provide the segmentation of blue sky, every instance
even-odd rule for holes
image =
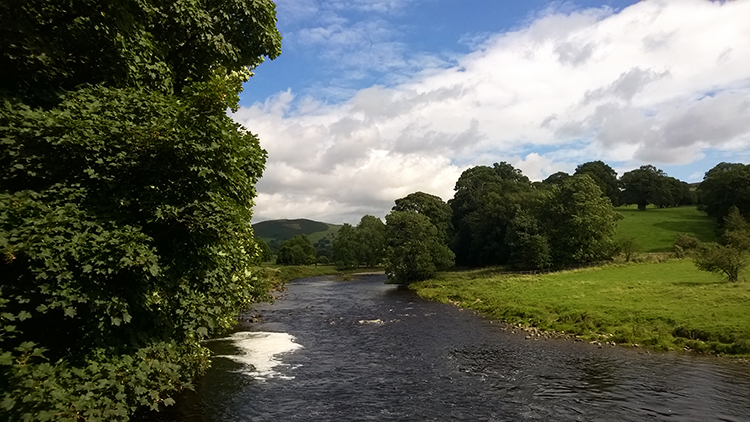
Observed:
[[[451,199],[456,178],[468,167],[506,161],[523,170],[534,181],[558,171],[573,172],[579,163],[602,159],[620,173],[651,163],[683,181],[699,181],[704,173],[720,161],[746,162],[750,160],[750,29],[750,1],[714,2],[703,0],[595,1],[559,2],[541,1],[421,0],[278,0],[277,7],[278,27],[283,37],[281,57],[261,64],[241,95],[240,110],[232,116],[260,138],[269,155],[266,173],[259,184],[254,221],[303,217],[335,223],[356,223],[364,213],[384,217],[398,197],[420,190]]]

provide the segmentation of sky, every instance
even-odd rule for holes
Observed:
[[[621,0],[540,1],[480,0],[276,0],[278,28],[283,37],[281,56],[259,66],[241,94],[240,109],[230,116],[257,136],[268,153],[265,174],[258,184],[253,222],[277,219],[306,218],[329,223],[357,223],[364,214],[385,217],[397,199],[419,190],[450,200],[457,178],[469,167],[505,161],[522,170],[531,180],[541,180],[558,171],[573,173],[579,164],[602,159],[620,174],[650,163],[682,181],[697,182],[719,162],[750,162],[750,1],[666,0],[625,1]]]

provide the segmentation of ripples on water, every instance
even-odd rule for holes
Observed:
[[[216,354],[213,368],[198,385],[197,394],[185,394],[176,407],[142,421],[212,422],[217,421],[464,421],[632,421],[655,420],[682,421],[750,421],[750,367],[713,358],[672,353],[647,355],[640,351],[614,347],[601,349],[589,344],[558,340],[526,340],[524,335],[501,330],[499,324],[448,305],[420,300],[409,292],[384,284],[382,275],[348,283],[319,278],[296,280],[275,304],[259,307],[264,322],[251,324],[229,338],[209,343]]]

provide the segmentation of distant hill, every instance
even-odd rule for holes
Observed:
[[[315,221],[307,219],[282,219],[280,220],[270,220],[257,223],[252,225],[255,235],[263,239],[271,246],[278,245],[296,235],[306,235],[313,245],[322,240],[332,241],[338,231],[342,226]]]

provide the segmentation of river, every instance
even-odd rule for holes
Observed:
[[[198,383],[196,392],[182,396],[175,407],[147,418],[148,422],[308,421],[750,421],[750,365],[686,353],[657,353],[619,347],[600,347],[588,343],[549,339],[527,339],[525,333],[513,333],[501,324],[453,306],[422,300],[412,293],[384,283],[384,276],[366,276],[354,281],[344,282],[325,277],[294,280],[274,304],[261,305],[251,314],[260,314],[261,321],[243,323],[234,335],[208,343],[215,354],[212,370]]]

